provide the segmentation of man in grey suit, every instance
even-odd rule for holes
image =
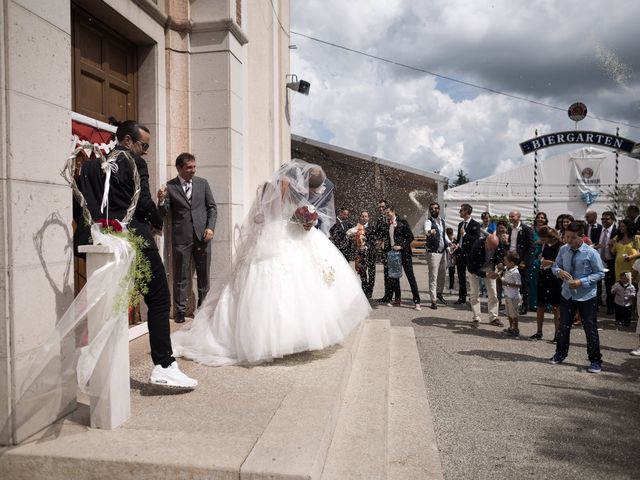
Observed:
[[[195,176],[196,168],[196,160],[194,155],[184,152],[176,158],[177,177],[167,182],[166,189],[158,190],[158,203],[163,214],[171,213],[173,268],[174,316],[176,323],[184,323],[191,262],[193,257],[197,274],[198,304],[199,307],[209,290],[209,274],[211,255],[210,242],[214,235],[217,216],[217,207],[207,180]]]

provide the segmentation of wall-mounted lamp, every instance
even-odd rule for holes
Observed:
[[[294,91],[302,94],[308,96],[310,88],[310,83],[306,81],[302,80],[298,80],[298,76],[294,74],[286,75],[287,82],[286,87]]]

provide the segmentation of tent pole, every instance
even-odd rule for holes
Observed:
[[[538,199],[537,195],[538,185],[538,152],[539,151],[535,150],[534,155],[534,181],[533,204],[533,208],[534,218],[538,212]],[[538,131],[536,128],[535,133],[536,138],[538,135]]]
[[[619,154],[617,150],[615,153],[616,158],[615,159],[615,167],[614,188],[614,213],[617,219],[619,207]]]

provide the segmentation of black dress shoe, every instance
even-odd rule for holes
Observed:
[[[455,301],[454,304],[457,305],[465,304],[467,300],[459,299]]]
[[[437,307],[436,303],[431,303],[430,309],[431,308],[432,310],[436,310],[437,308]]]
[[[183,313],[177,313],[175,316],[175,320],[174,318],[175,323],[184,323],[185,321],[185,314]]]
[[[437,296],[437,300],[441,302],[441,304],[446,305],[447,303],[442,294],[438,295]]]
[[[378,299],[376,299],[377,302],[382,303],[389,303],[391,300],[391,298],[388,298],[382,297]]]
[[[519,315],[526,315],[528,313],[528,309],[526,305],[525,306],[521,306],[518,311]]]

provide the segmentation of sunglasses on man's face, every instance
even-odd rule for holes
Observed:
[[[139,143],[141,146],[143,151],[147,151],[150,145],[139,140],[136,140],[135,143]]]

